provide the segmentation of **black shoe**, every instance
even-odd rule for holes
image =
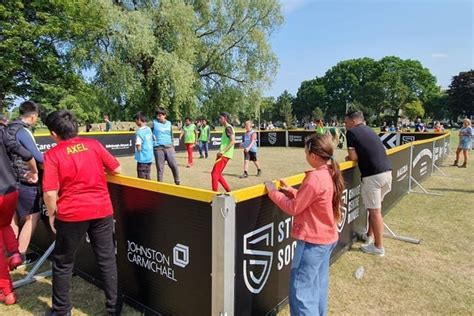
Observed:
[[[243,174],[238,177],[242,179],[243,178],[248,178],[248,174],[249,173],[245,172]]]
[[[23,260],[23,262],[21,266],[25,266],[31,264],[32,264],[37,261],[40,257],[41,256],[33,252],[29,252],[31,253],[22,254]]]
[[[179,186],[180,185],[180,181],[176,181],[175,184]]]
[[[257,177],[261,175],[262,172],[261,169],[258,169],[257,172],[257,176],[256,174]]]
[[[46,310],[45,316],[72,316],[71,311],[70,311],[66,313],[60,313],[51,309],[47,311]]]

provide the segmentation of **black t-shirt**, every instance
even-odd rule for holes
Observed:
[[[379,137],[374,131],[364,124],[361,124],[347,131],[347,148],[354,148],[358,156],[358,164],[362,177],[366,177],[392,170],[390,162],[386,154],[386,150]]]

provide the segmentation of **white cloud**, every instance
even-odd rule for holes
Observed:
[[[289,14],[293,12],[297,11],[302,8],[306,6],[312,2],[314,2],[314,0],[281,0],[282,7],[285,14]]]
[[[448,56],[447,54],[443,53],[433,53],[432,52],[431,57],[437,59],[443,58],[447,58]]]

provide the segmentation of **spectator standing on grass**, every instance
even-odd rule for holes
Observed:
[[[210,133],[210,128],[208,124],[207,119],[202,119],[201,125],[199,128],[199,151],[200,159],[205,157],[207,160],[208,156],[208,145],[210,141],[211,138]]]
[[[452,166],[458,166],[461,151],[463,152],[464,160],[463,164],[458,167],[462,168],[466,168],[468,160],[468,153],[470,149],[471,151],[472,145],[472,138],[474,133],[471,125],[471,121],[466,117],[463,121],[463,127],[459,131],[459,143],[458,147],[456,151],[456,158]]]
[[[41,198],[41,186],[37,183],[31,183],[25,178],[25,174],[31,171],[23,158],[15,153],[12,153],[10,157],[19,187],[19,198],[16,212],[13,218],[12,227],[19,241],[19,249],[26,264],[36,261],[39,256],[34,253],[26,254],[33,234],[40,218]],[[32,154],[38,166],[43,164],[43,154],[38,150],[36,142],[31,129],[38,121],[40,110],[40,106],[36,103],[32,101],[24,101],[19,108],[20,117],[10,122],[5,132],[10,141],[15,141]]]
[[[153,134],[150,128],[146,125],[147,121],[146,115],[142,112],[137,112],[134,117],[135,122],[138,127],[135,137],[135,159],[137,162],[137,177],[144,179],[151,180],[151,165],[153,161]]]
[[[248,178],[249,161],[252,161],[255,165],[257,169],[257,176],[261,176],[261,169],[259,163],[257,159],[257,136],[256,132],[252,129],[253,123],[252,121],[246,121],[244,125],[246,131],[243,136],[243,141],[240,146],[243,148],[244,158],[244,173],[238,178]]]
[[[181,131],[180,138],[181,140],[184,136],[184,141],[187,153],[188,159],[188,161],[186,167],[189,168],[193,166],[193,149],[196,144],[198,136],[197,134],[198,132],[196,126],[188,116],[186,119],[185,117],[185,123]]]
[[[110,132],[112,129],[112,123],[109,118],[109,115],[104,115],[105,127],[105,132]]]
[[[216,158],[211,174],[212,190],[217,192],[219,183],[223,186],[227,193],[231,191],[231,190],[229,185],[223,176],[223,172],[229,160],[233,158],[234,149],[235,141],[235,134],[233,126],[229,123],[230,115],[226,112],[222,112],[219,116],[219,122],[224,128],[221,137],[221,142],[219,151],[216,156]]]
[[[34,183],[38,181],[38,172],[35,160],[30,152],[13,139],[9,138],[5,136],[5,129],[3,126],[0,130],[0,233],[0,302],[4,302],[7,305],[15,304],[17,299],[13,289],[12,281],[10,275],[10,271],[22,264],[23,259],[19,252],[19,244],[11,225],[16,208],[19,194],[18,189],[17,178],[8,155],[13,153],[24,161],[30,171],[25,174],[25,180],[30,183]]]
[[[346,133],[348,153],[346,160],[358,162],[358,166],[362,176],[361,187],[361,194],[362,200],[369,213],[369,223],[367,243],[361,247],[361,250],[366,253],[384,256],[385,252],[383,245],[383,235],[384,227],[381,209],[384,197],[391,191],[392,179],[392,168],[389,160],[386,154],[385,148],[377,134],[370,128],[364,124],[364,117],[362,112],[358,111],[354,111],[346,114],[345,125],[347,129]]]
[[[166,119],[167,113],[164,108],[158,108],[155,113],[155,119],[153,120],[154,152],[155,160],[157,171],[157,179],[159,182],[163,182],[163,177],[165,162],[166,161],[172,172],[176,186],[180,184],[179,171],[173,141],[173,134],[172,123]]]
[[[297,241],[294,257],[292,262],[289,289],[290,315],[326,315],[329,279],[329,262],[331,253],[338,241],[338,234],[336,225],[341,216],[341,199],[344,188],[344,181],[338,164],[334,157],[334,146],[330,135],[322,134],[315,134],[306,141],[305,146],[306,160],[313,169],[306,172],[304,180],[298,190],[291,187],[284,181],[280,180],[282,192],[278,191],[272,182],[265,182],[269,197],[281,210],[289,215],[294,216],[291,234]]]
[[[49,114],[45,123],[57,145],[45,153],[44,176],[43,182],[44,192],[44,198],[48,213],[51,228],[56,235],[53,256],[53,270],[52,309],[50,315],[71,315],[71,309],[70,286],[77,249],[88,233],[101,274],[103,286],[106,298],[106,310],[109,315],[118,315],[121,311],[121,302],[118,292],[118,283],[113,232],[114,225],[112,205],[109,194],[104,170],[111,174],[121,173],[120,163],[97,140],[77,137],[78,133],[78,124],[73,114],[65,109]]]

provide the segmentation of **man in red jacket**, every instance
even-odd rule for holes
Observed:
[[[104,170],[113,174],[121,173],[121,168],[119,163],[97,140],[77,137],[78,131],[78,124],[73,114],[69,111],[61,110],[49,114],[45,122],[53,139],[57,142],[57,146],[51,149],[45,154],[43,187],[44,197],[52,229],[56,234],[56,241],[53,258],[53,280],[52,315],[70,315],[72,307],[70,300],[70,285],[76,252],[81,242],[88,233],[101,272],[106,298],[106,309],[109,315],[118,315],[121,311],[121,301],[118,293],[117,272],[113,234],[113,210],[107,186]]]

